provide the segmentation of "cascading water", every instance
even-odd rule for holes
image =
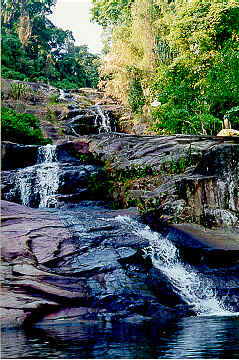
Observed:
[[[95,133],[96,130],[98,134],[103,133],[107,133],[116,131],[116,128],[114,122],[110,117],[108,111],[104,110],[100,105],[86,106],[85,109],[80,109],[78,104],[67,90],[60,89],[59,92],[58,100],[61,101],[67,102],[69,111],[68,118],[66,124],[65,124],[72,134],[76,136],[79,136],[77,128],[81,125],[82,121],[86,118],[93,117],[92,129]]]
[[[57,192],[59,184],[59,179],[58,172],[59,168],[56,157],[56,145],[48,145],[40,147],[38,153],[38,162],[40,165],[37,170],[36,175],[36,181],[37,179],[36,186],[37,192],[39,193],[40,199],[39,207],[55,207],[57,202],[55,196]]]
[[[110,119],[108,113],[104,113],[99,105],[95,105],[97,106],[91,107],[91,112],[93,112],[95,116],[95,127],[98,128],[98,133],[107,133],[113,131],[112,128]]]
[[[39,147],[38,152],[37,162],[38,164],[43,163],[48,163],[57,162],[56,149],[56,145],[51,145],[50,144],[43,146]]]
[[[39,147],[38,152],[37,164],[23,169],[18,170],[16,181],[16,188],[20,195],[21,202],[23,205],[30,206],[35,205],[37,202],[39,208],[46,207],[55,207],[57,202],[56,198],[56,194],[58,189],[59,183],[59,178],[58,174],[59,166],[57,162],[56,155],[56,145],[48,145]]]
[[[195,271],[192,266],[184,264],[179,255],[178,250],[174,244],[167,238],[156,232],[152,231],[149,227],[139,223],[126,216],[124,217],[118,215],[117,220],[129,227],[132,232],[148,240],[150,245],[145,251],[146,255],[150,255],[153,265],[163,273],[168,278],[174,289],[198,316],[221,315],[232,315],[233,313],[224,306],[223,302],[217,298],[215,290],[216,287],[212,280],[207,277],[203,274]]]

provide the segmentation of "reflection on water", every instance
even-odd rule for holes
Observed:
[[[154,322],[146,322],[138,324],[133,324],[125,322],[109,323],[90,322],[69,324],[30,329],[25,331],[12,329],[5,329],[2,333],[2,358],[108,358],[168,358],[172,359],[189,358],[225,359],[230,358],[239,358],[239,318],[234,317],[192,317],[180,319],[162,326]]]

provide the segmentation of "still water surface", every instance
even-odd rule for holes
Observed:
[[[239,358],[239,317],[218,317],[192,317],[184,318],[162,325],[150,322],[133,323],[125,322],[109,323],[89,322],[50,326],[42,328],[34,328],[27,330],[6,329],[2,331],[2,358],[79,358],[92,359],[109,358],[113,359],[120,358],[149,358],[154,359],[158,358],[173,359],[187,358],[192,359],[218,359]]]

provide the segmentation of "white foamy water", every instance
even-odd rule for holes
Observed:
[[[15,188],[19,191],[20,195],[21,203],[26,206],[29,206],[32,192],[33,184],[32,177],[32,173],[35,172],[35,166],[30,166],[28,167],[17,171],[16,183]]]
[[[48,145],[39,147],[38,152],[37,164],[36,165],[25,168],[18,171],[16,182],[16,186],[20,194],[22,204],[27,206],[31,206],[32,198],[38,199],[39,203],[38,208],[49,207],[55,207],[57,203],[56,196],[59,185],[59,166],[56,157],[56,146],[48,144]]]
[[[98,133],[107,133],[112,131],[111,127],[111,123],[109,117],[110,116],[106,113],[104,113],[100,106],[97,105],[92,108],[94,108],[94,112],[91,107],[91,112],[93,112],[95,116],[95,124],[94,122],[95,127],[98,127]]]
[[[59,186],[59,178],[58,174],[59,170],[59,166],[56,157],[56,145],[48,145],[40,147],[38,151],[38,162],[40,165],[36,172],[36,189],[39,194],[40,198],[39,208],[46,207],[55,207],[57,202],[56,198],[56,194]]]
[[[118,216],[116,219],[120,222],[125,224],[132,232],[141,237],[148,240],[150,245],[144,252],[151,257],[153,265],[163,273],[168,279],[174,289],[188,305],[190,305],[198,316],[210,316],[214,315],[225,316],[234,316],[238,314],[226,308],[222,301],[219,300],[216,295],[216,287],[212,280],[203,274],[197,272],[189,265],[184,264],[179,255],[178,250],[174,244],[167,238],[158,233],[151,230],[149,226],[141,224],[127,216]]]
[[[52,145],[48,144],[44,146],[40,146],[38,150],[38,154],[37,161],[38,164],[43,163],[48,163],[57,162],[56,153],[56,145]]]

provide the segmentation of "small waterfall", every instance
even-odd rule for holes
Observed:
[[[16,179],[15,190],[20,194],[20,198],[22,205],[29,206],[31,205],[32,201],[32,190],[34,187],[34,180],[32,175],[35,173],[35,166],[29,166],[29,167],[22,169],[18,170],[17,173]]]
[[[57,161],[56,152],[56,146],[54,145],[47,144],[47,145],[39,147],[38,151],[37,164],[44,163],[50,163],[55,162]]]
[[[40,165],[36,172],[36,187],[38,194],[39,192],[40,200],[39,207],[55,207],[57,203],[56,196],[57,191],[59,186],[59,178],[58,174],[59,168],[56,157],[56,145],[48,145],[40,147],[38,151],[38,162]]]
[[[196,272],[192,266],[183,263],[179,256],[178,250],[174,244],[170,240],[158,233],[151,230],[149,227],[139,223],[127,217],[118,216],[117,220],[129,227],[132,232],[148,240],[150,245],[145,251],[146,255],[150,255],[153,265],[165,275],[176,291],[188,305],[190,305],[198,316],[219,315],[232,315],[231,311],[225,308],[224,304],[216,297],[216,287],[212,280],[203,274]]]
[[[110,116],[108,111],[104,110],[100,105],[87,106],[83,109],[80,109],[79,105],[74,99],[72,95],[66,90],[59,89],[58,101],[63,102],[67,102],[69,111],[68,119],[65,125],[69,130],[70,128],[71,135],[80,136],[78,132],[77,128],[83,124],[86,118],[88,118],[89,124],[92,128],[94,133],[97,131],[98,134],[103,133],[107,133],[116,131],[116,127],[113,120]],[[90,118],[91,117],[94,119],[90,120]]]
[[[97,105],[92,107],[91,108],[91,109],[95,115],[95,120],[94,124],[97,129],[98,127],[98,133],[106,133],[111,132],[113,131],[111,122],[108,113],[104,112],[103,111],[99,105]]]
[[[16,181],[16,189],[18,190],[22,204],[28,206],[38,206],[39,208],[46,207],[55,207],[57,203],[56,195],[59,185],[59,166],[57,162],[56,155],[56,146],[47,144],[49,145],[39,147],[38,152],[37,164],[23,169],[18,170]]]

